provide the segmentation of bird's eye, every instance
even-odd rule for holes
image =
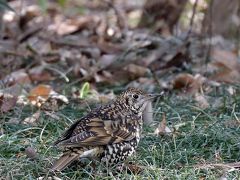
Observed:
[[[138,99],[139,96],[136,94],[135,95],[134,93],[133,98]]]

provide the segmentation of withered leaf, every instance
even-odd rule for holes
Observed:
[[[0,94],[0,112],[2,113],[7,112],[14,108],[16,104],[17,100],[17,97],[15,96],[13,96],[9,94]]]
[[[189,93],[191,95],[193,95],[200,91],[202,87],[204,82],[205,82],[206,78],[199,74],[197,74],[194,76],[190,74],[184,73],[177,75],[173,82],[173,89],[179,89]]]
[[[137,78],[145,76],[146,74],[150,72],[151,71],[147,68],[139,65],[134,64],[130,64],[126,66],[125,65],[124,70],[129,73],[130,76],[132,76],[132,78]]]
[[[204,169],[225,169],[226,171],[235,169],[239,169],[240,167],[240,162],[235,162],[231,163],[212,163],[198,164],[194,166],[195,168]]]
[[[45,67],[43,66],[37,66],[29,70],[29,75],[32,81],[48,81],[53,80],[53,78],[51,74],[46,70],[45,71]]]
[[[73,33],[83,29],[90,29],[94,28],[97,24],[99,20],[99,17],[95,16],[83,16],[76,18],[64,20],[64,17],[63,17],[59,15],[58,21],[56,21],[56,23],[52,25],[51,29],[55,30],[57,33],[57,34],[62,36],[65,35]],[[62,20],[59,20],[60,19]]]
[[[213,62],[210,63],[211,66],[215,66],[217,68],[217,72],[209,78],[211,79],[219,82],[232,83],[239,83],[240,81],[240,64],[239,62],[236,54],[232,52],[224,50],[214,49],[212,52]]]
[[[116,59],[116,55],[112,54],[105,54],[107,55],[102,55],[100,59],[99,60],[98,65],[99,63],[100,68],[105,69],[106,68],[113,63],[114,63],[114,62]]]
[[[22,122],[22,124],[24,124],[35,125],[37,122],[41,114],[41,111],[39,110],[33,114],[29,117],[25,118]]]
[[[28,98],[31,104],[41,108],[41,109],[48,110],[57,110],[63,103],[68,104],[69,101],[68,100],[66,96],[59,94],[53,90],[51,86],[47,85],[38,85],[37,87],[33,88],[30,92],[28,96]]]
[[[162,120],[156,129],[155,128],[154,134],[157,135],[166,135],[172,132],[171,130],[167,125],[166,117],[165,112],[162,117]]]
[[[33,159],[35,159],[37,156],[37,152],[35,148],[31,147],[27,147],[25,150],[25,154],[26,154],[28,158]]]
[[[32,89],[29,93],[28,98],[30,102],[34,105],[36,105],[40,107],[42,103],[46,101],[49,97],[52,90],[51,86],[47,85],[38,85],[38,86]]]
[[[126,165],[129,170],[134,174],[138,174],[142,172],[146,169],[146,167],[135,164],[128,164]]]
[[[194,97],[195,100],[197,104],[197,106],[201,108],[201,109],[205,109],[209,107],[210,106],[206,98],[203,94],[197,93],[196,93]]]
[[[31,81],[28,74],[25,72],[26,71],[22,69],[20,70],[15,71],[8,75],[3,79],[3,82],[7,85],[11,86],[17,84],[27,84],[31,82]]]

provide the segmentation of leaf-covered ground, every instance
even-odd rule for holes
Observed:
[[[1,115],[0,158],[0,177],[3,179],[32,179],[49,177],[65,179],[93,178],[98,179],[111,179],[115,178],[126,179],[214,179],[220,178],[235,179],[240,178],[240,172],[232,168],[234,167],[231,163],[240,161],[239,153],[240,151],[240,122],[238,118],[240,117],[240,104],[239,87],[235,96],[230,96],[227,91],[216,89],[210,96],[211,107],[204,110],[197,107],[191,98],[183,98],[173,93],[165,97],[163,101],[154,103],[154,107],[156,126],[145,127],[142,135],[142,139],[135,155],[128,160],[135,166],[141,168],[140,174],[125,171],[118,173],[114,170],[106,169],[100,164],[94,169],[87,165],[86,167],[70,168],[61,173],[54,174],[48,171],[52,162],[56,159],[60,152],[52,144],[63,131],[67,127],[76,119],[81,117],[87,112],[87,108],[83,108],[78,103],[72,103],[63,109],[56,112],[47,114],[42,111],[36,126],[19,124],[17,123],[35,112],[37,110],[29,106],[18,108]],[[161,136],[157,136],[153,134],[155,128],[162,118],[164,112],[166,113],[167,125],[170,129],[174,129],[172,133]]]

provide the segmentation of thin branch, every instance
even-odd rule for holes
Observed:
[[[194,20],[195,16],[198,3],[198,0],[195,0],[195,2],[193,6],[192,15],[190,20],[189,29],[185,40],[188,40],[190,35],[192,32]]]
[[[4,33],[4,24],[3,17],[4,11],[0,9],[0,40],[3,39]]]
[[[72,48],[95,48],[98,46],[94,45],[85,43],[77,42],[78,43],[66,41],[62,39],[59,39],[55,38],[57,39],[50,37],[40,36],[38,37],[42,40],[48,41],[55,44],[59,46],[68,46]]]
[[[114,11],[117,18],[117,23],[120,28],[120,29],[127,30],[127,24],[125,19],[123,10],[119,7],[117,7],[114,3],[114,1],[109,0],[105,0],[105,1],[109,7],[111,7]]]
[[[9,50],[10,51],[6,50],[8,51],[0,51],[0,53],[4,54],[2,55],[7,55],[21,57],[26,58],[26,54],[24,54],[22,53]]]
[[[43,67],[46,69],[54,71],[60,75],[66,82],[69,82],[69,79],[66,75],[66,74],[57,69],[53,67],[50,67],[52,66],[46,63],[47,64]]]
[[[237,42],[236,43],[237,55],[240,56],[240,24],[238,24],[237,31]],[[240,17],[240,3],[238,0],[238,6],[237,15],[239,19]]]
[[[208,33],[208,37],[210,40],[207,51],[206,55],[205,64],[207,64],[210,60],[212,45],[212,20],[213,10],[213,6],[214,0],[211,0],[210,3],[209,7],[210,9],[209,20],[208,24],[209,23]]]

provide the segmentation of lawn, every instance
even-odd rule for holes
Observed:
[[[107,169],[100,164],[94,169],[89,166],[75,168],[73,167],[68,168],[62,172],[54,174],[48,171],[52,162],[56,159],[60,152],[57,148],[52,146],[53,143],[69,125],[77,119],[81,117],[87,112],[87,108],[75,103],[71,103],[59,111],[47,113],[42,112],[37,125],[25,125],[20,123],[23,119],[36,112],[36,109],[30,106],[18,107],[7,113],[0,115],[1,128],[0,143],[0,175],[1,179],[42,179],[48,177],[67,179],[87,179],[91,178],[98,179],[111,179],[115,178],[124,179],[216,179],[220,178],[235,179],[240,179],[240,171],[225,167],[230,163],[236,162],[240,161],[240,125],[239,121],[240,113],[240,101],[239,90],[232,97],[226,90],[217,90],[209,95],[210,107],[204,110],[197,107],[192,98],[184,98],[173,93],[165,97],[163,101],[154,103],[154,107],[156,126],[144,127],[141,141],[136,154],[128,160],[138,167],[142,168],[140,173],[129,172],[125,171],[117,173],[115,170]],[[157,136],[153,134],[157,124],[161,121],[163,113],[166,113],[167,125],[169,128],[174,129],[173,133],[161,136]],[[31,152],[32,149],[37,149],[37,153]]]

